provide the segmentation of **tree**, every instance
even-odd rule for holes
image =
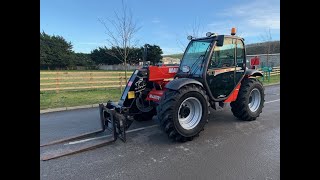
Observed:
[[[261,40],[266,44],[265,48],[264,49],[264,53],[267,54],[266,66],[269,66],[269,54],[272,52],[274,52],[274,47],[275,47],[273,42],[272,41],[272,36],[270,31],[270,27],[267,31],[266,30],[264,35],[260,35]]]
[[[191,26],[190,31],[186,34],[191,35],[193,36],[191,37],[199,38],[203,36],[203,26],[201,26],[201,24],[198,19],[195,19],[192,25]],[[201,27],[201,32],[200,30]]]
[[[47,44],[45,38],[45,36],[47,36],[45,33],[43,34],[40,33],[40,68],[43,67],[41,68],[49,67],[50,63],[48,59],[48,55],[46,54],[51,54],[50,49]]]
[[[45,33],[45,32],[41,32],[43,33],[40,33],[40,68],[48,68],[50,67],[55,68],[59,68],[71,66],[74,66],[74,59],[71,42],[67,42],[62,36],[51,36]]]
[[[146,60],[152,62],[153,64],[154,65],[158,63],[162,58],[162,53],[163,55],[162,49],[159,47],[160,46],[147,44],[145,45],[147,49],[147,56]],[[141,47],[140,50],[142,53],[144,49],[144,47]]]
[[[115,14],[114,19],[107,18],[107,22],[108,21],[110,26],[108,26],[106,22],[99,19],[99,20],[104,26],[106,30],[107,40],[110,46],[110,47],[115,48],[116,52],[112,51],[107,51],[109,54],[116,58],[120,61],[124,63],[125,69],[125,77],[127,80],[127,62],[128,56],[130,52],[130,48],[136,45],[134,41],[134,37],[137,32],[140,28],[137,25],[136,21],[133,20],[133,16],[131,11],[128,10],[126,5],[125,5],[123,0],[122,1],[122,7],[121,12],[114,12]]]
[[[142,58],[143,54],[141,48],[132,48],[131,47],[130,52],[128,56],[128,63],[132,65],[133,64],[137,64],[142,61]]]
[[[115,64],[119,64],[122,62],[118,60],[118,59],[113,56],[109,55],[113,53],[116,54],[117,52],[116,48],[112,47],[114,48],[109,49],[106,47],[100,47],[97,49],[92,50],[90,56],[93,62],[97,65],[102,64],[106,64],[110,65]]]
[[[115,54],[116,56],[120,56],[118,53],[118,48],[120,47],[111,47],[111,50],[106,47],[100,47],[91,51],[90,57],[94,63],[98,65],[101,64],[109,64],[109,65],[122,63],[119,59],[109,54]],[[162,57],[161,54],[163,53],[161,48],[157,45],[154,45],[146,44],[148,50],[147,59],[155,64],[159,62]],[[137,64],[142,61],[143,57],[143,53],[144,47],[136,48],[131,48],[129,49],[129,53],[127,59],[127,64]]]
[[[185,36],[186,34],[185,38],[186,38],[190,35],[194,38],[199,38],[203,36],[204,36],[204,29],[199,20],[198,19],[194,19],[194,20],[190,26],[189,25],[188,30],[185,31]],[[178,37],[176,40],[178,45],[182,52],[184,52],[187,46],[187,44],[182,42],[180,38],[179,40]]]
[[[93,66],[94,64],[94,63],[91,58],[90,55],[91,54],[81,53],[74,53],[74,62],[76,66],[84,66],[88,67],[89,66]]]

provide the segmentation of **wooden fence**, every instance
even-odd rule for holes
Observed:
[[[112,72],[108,71],[100,72],[91,71],[77,72],[68,72],[58,71],[56,72],[40,72],[40,91],[55,91],[58,93],[62,90],[72,90],[89,89],[112,88],[120,88],[120,92],[125,87],[127,82],[125,78],[125,72]],[[127,78],[130,78],[132,72],[127,72]]]
[[[280,75],[280,66],[276,67],[273,67],[272,71],[270,72],[270,76],[279,75]],[[265,77],[267,74],[267,72],[264,72]],[[261,67],[259,70],[262,71]]]
[[[276,67],[273,67],[273,69],[271,73],[270,71],[270,76],[276,75],[280,75],[280,66]]]
[[[109,71],[97,72],[93,71],[75,72],[68,72],[59,71],[55,72],[40,72],[40,91],[56,91],[57,94],[62,90],[74,90],[89,89],[112,88],[120,88],[120,93],[126,85],[127,81],[124,76],[124,72],[113,72]],[[270,74],[271,76],[280,74],[280,66],[278,67],[273,67],[273,71]],[[127,72],[127,78],[130,78],[132,72]]]

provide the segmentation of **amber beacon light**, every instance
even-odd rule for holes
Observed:
[[[235,35],[236,33],[236,28],[233,27],[231,30],[231,35]]]

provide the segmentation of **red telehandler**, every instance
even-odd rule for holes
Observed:
[[[181,142],[190,141],[201,132],[208,121],[209,107],[217,110],[223,108],[228,103],[230,103],[232,113],[240,120],[247,121],[255,120],[260,114],[264,105],[264,88],[262,84],[256,77],[264,75],[259,71],[247,66],[245,46],[243,38],[235,36],[235,28],[232,28],[231,35],[219,35],[210,32],[206,33],[206,37],[199,38],[187,37],[190,41],[184,53],[179,66],[167,66],[165,65],[145,66],[133,72],[119,101],[116,103],[110,101],[105,105],[99,103],[100,117],[102,130],[94,133],[99,133],[108,129],[112,131],[113,139],[102,144],[98,145],[99,146],[115,141],[118,137],[125,142],[126,140],[126,131],[135,120],[138,121],[151,120],[154,115],[160,126],[170,139]],[[95,147],[89,146],[76,151],[44,158],[44,160],[50,159],[94,148]],[[70,138],[54,142],[48,144],[53,144],[83,137],[89,134]],[[254,67],[259,64],[253,64]]]

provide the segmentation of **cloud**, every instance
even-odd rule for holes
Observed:
[[[263,1],[261,0],[251,1],[252,2],[246,3],[242,2],[242,4],[235,4],[230,7],[223,10],[215,14],[215,21],[207,24],[207,28],[219,34],[229,34],[232,27],[236,27],[238,32],[236,33],[240,36],[246,38],[250,37],[254,41],[258,41],[260,36],[265,33],[269,28],[273,36],[279,36],[280,32],[280,4],[279,0]]]
[[[280,29],[280,19],[267,17],[262,16],[260,17],[248,19],[248,23],[250,26],[257,27],[267,28],[274,29]]]
[[[157,18],[153,18],[151,22],[156,24],[160,23],[160,20]]]

